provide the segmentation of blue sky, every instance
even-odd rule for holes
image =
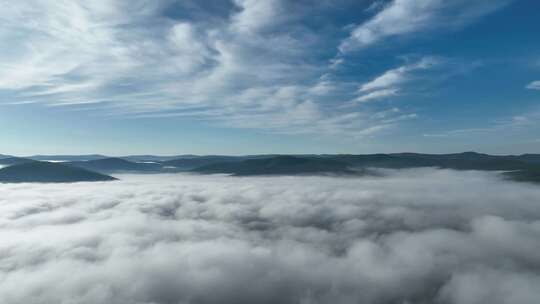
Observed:
[[[163,0],[106,0],[86,1],[30,0],[26,1],[0,0],[0,130],[0,153],[21,155],[102,153],[112,155],[148,153],[158,154],[358,153],[415,151],[440,153],[472,150],[491,153],[540,153],[540,2],[532,0],[421,0],[367,1],[353,0],[289,1],[283,0],[185,1]]]

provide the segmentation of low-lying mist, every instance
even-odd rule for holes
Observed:
[[[227,303],[235,304],[250,303],[457,303],[461,304],[536,303],[540,300],[540,186],[502,180],[494,174],[484,172],[420,169],[414,170],[385,171],[382,177],[343,178],[333,177],[266,177],[246,178],[222,176],[176,175],[122,175],[120,181],[100,183],[50,184],[0,184],[0,303],[108,303],[112,304]]]

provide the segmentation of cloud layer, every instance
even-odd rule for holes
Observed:
[[[356,303],[535,303],[540,296],[540,260],[537,253],[540,249],[540,190],[537,186],[503,181],[488,173],[424,169],[384,172],[384,177],[355,179],[322,177],[236,178],[221,176],[188,176],[184,175],[124,176],[119,182],[63,185],[0,185],[0,302],[5,303]]]
[[[373,127],[379,122],[371,117],[372,111],[356,110],[355,120],[349,117],[350,110],[345,112],[329,105],[328,100],[338,101],[351,93],[352,85],[331,80],[320,62],[321,53],[312,50],[324,48],[326,41],[311,28],[298,21],[311,12],[323,9],[327,4],[324,0],[316,5],[276,0],[254,1],[250,0],[224,1],[206,5],[197,1],[142,0],[128,1],[59,1],[33,0],[17,3],[13,2],[5,3],[6,9],[0,13],[0,40],[11,47],[0,52],[0,92],[9,94],[9,104],[37,103],[52,106],[70,106],[79,109],[98,109],[114,117],[145,118],[188,117],[230,127],[264,129],[270,132],[344,134]]]
[[[456,1],[452,4],[437,0],[416,2],[405,0],[388,2],[375,1],[368,11],[372,16],[358,13],[357,19],[361,24],[354,28],[350,36],[341,42],[347,34],[339,20],[343,10],[354,10],[369,4],[359,4],[354,1],[326,1],[236,0],[232,1],[110,0],[83,1],[30,0],[26,1],[0,1],[3,9],[0,13],[0,41],[9,46],[0,50],[0,92],[5,103],[24,106],[32,103],[54,107],[71,107],[75,110],[96,111],[100,114],[117,118],[171,118],[203,121],[208,126],[261,129],[271,133],[343,135],[350,137],[362,137],[391,126],[377,118],[395,106],[358,104],[363,102],[392,97],[401,94],[397,88],[386,88],[358,96],[357,71],[348,70],[347,53],[361,47],[366,47],[387,37],[436,28],[440,25],[453,26],[467,23],[498,9],[509,1]],[[393,120],[400,120],[401,112]],[[414,114],[412,108],[406,115]]]

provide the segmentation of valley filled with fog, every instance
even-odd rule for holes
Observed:
[[[503,180],[499,175],[490,172],[426,169],[380,170],[380,176],[353,177],[309,176],[242,177],[219,175],[161,174],[114,175],[121,180],[108,182],[61,184],[0,184],[0,303],[107,303],[116,304],[139,303],[235,303],[453,303],[460,304],[493,303],[537,303],[540,296],[540,185]]]

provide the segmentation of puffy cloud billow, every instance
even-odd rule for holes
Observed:
[[[424,169],[384,172],[380,177],[349,178],[327,177],[276,177],[242,178],[222,176],[162,175],[124,175],[122,180],[108,183],[44,184],[0,184],[0,303],[153,303],[460,303],[538,303],[540,293],[540,186],[505,181],[490,173]]]

